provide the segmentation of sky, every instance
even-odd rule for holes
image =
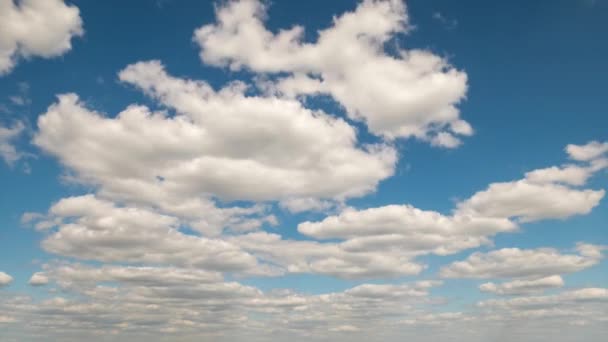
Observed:
[[[0,0],[0,341],[394,341],[603,341],[608,331],[608,201],[608,103],[605,96],[608,2],[601,0],[514,1],[384,0],[287,1],[235,0],[210,1],[144,0],[128,1]]]

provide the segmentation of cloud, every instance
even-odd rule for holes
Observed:
[[[445,255],[469,248],[477,247],[488,242],[488,238],[498,233],[513,231],[517,228],[514,223],[506,219],[502,219],[468,216],[446,216],[437,212],[421,210],[410,205],[390,205],[382,207],[357,210],[351,208],[345,210],[338,215],[330,216],[319,222],[303,222],[298,225],[298,231],[303,234],[320,239],[338,238],[347,240],[341,246],[346,250],[352,251],[385,253],[393,250],[412,255],[430,253]]]
[[[482,291],[502,295],[520,295],[537,293],[552,288],[558,288],[564,285],[563,279],[558,275],[529,280],[517,280],[496,284],[491,282],[482,284],[478,287]]]
[[[432,16],[433,19],[444,25],[445,29],[450,30],[452,30],[458,27],[458,21],[455,19],[450,19],[446,17],[446,16],[439,12],[434,12]]]
[[[36,145],[59,158],[74,174],[76,180],[98,186],[101,194],[118,200],[154,206],[167,213],[189,221],[193,228],[210,235],[217,235],[223,228],[231,226],[237,230],[251,230],[274,220],[270,217],[259,217],[254,221],[241,218],[248,215],[263,215],[264,207],[238,208],[216,208],[214,201],[293,201],[299,199],[343,199],[360,196],[374,191],[379,182],[393,174],[397,156],[394,148],[383,144],[358,146],[355,129],[340,119],[333,118],[323,112],[306,109],[297,101],[282,98],[247,96],[243,84],[235,83],[217,92],[204,82],[170,77],[158,61],[133,64],[120,73],[121,80],[133,84],[177,113],[152,112],[146,107],[131,105],[113,119],[85,108],[75,94],[62,95],[38,120],[39,130],[34,139]]]
[[[179,230],[178,219],[149,210],[131,207],[118,207],[113,203],[106,200],[99,199],[92,195],[62,199],[51,207],[47,220],[36,223],[40,229],[56,228],[49,231],[49,235],[42,241],[42,247],[47,251],[55,254],[77,258],[83,260],[93,260],[107,262],[118,262],[178,265],[227,272],[258,272],[264,267],[257,267],[256,259],[236,246],[226,241],[185,234]]]
[[[458,203],[456,212],[461,214],[478,215],[490,217],[515,218],[523,222],[528,222],[546,219],[565,219],[572,216],[586,214],[596,207],[605,194],[605,190],[578,189],[578,186],[585,185],[588,179],[599,171],[608,167],[608,161],[600,158],[583,165],[571,164],[558,167],[554,166],[546,168],[533,170],[526,173],[523,179],[507,182],[491,183],[487,189],[476,193],[468,199]],[[572,145],[568,145],[567,150],[572,149]],[[595,143],[591,143],[584,146],[589,146]]]
[[[13,280],[13,279],[9,274],[0,271],[0,288],[6,286],[8,286]]]
[[[19,135],[23,133],[25,128],[23,124],[19,121],[18,121],[9,127],[5,127],[0,124],[0,156],[9,166],[14,164],[18,160],[23,156],[15,147],[11,141],[18,137]]]
[[[352,279],[391,278],[400,276],[417,274],[422,271],[423,266],[412,261],[413,253],[406,251],[350,251],[341,244],[337,243],[322,243],[314,241],[307,241],[283,239],[280,235],[263,232],[259,232],[227,238],[230,242],[242,248],[255,256],[264,263],[276,267],[283,273],[309,273],[327,275],[340,278]]]
[[[519,309],[537,309],[542,307],[561,306],[575,303],[608,301],[608,289],[602,288],[585,288],[581,289],[565,291],[555,295],[539,296],[525,297],[521,297],[510,299],[494,299],[480,302],[477,306],[484,307],[493,307]]]
[[[0,21],[3,25],[0,31],[0,75],[10,72],[15,66],[20,58],[29,58],[35,56],[46,58],[56,57],[70,50],[72,46],[71,41],[73,37],[84,35],[78,7],[71,5],[67,5],[61,0],[24,0],[16,2],[12,0],[0,0]]]
[[[434,145],[450,148],[460,145],[459,137],[473,134],[472,126],[460,119],[457,104],[464,99],[467,89],[467,75],[451,66],[446,60],[427,51],[398,49],[393,55],[384,50],[384,45],[393,39],[406,33],[411,29],[405,5],[400,1],[362,1],[354,11],[335,17],[331,26],[319,32],[316,42],[303,42],[304,27],[297,26],[274,33],[265,28],[263,20],[266,14],[266,6],[256,0],[230,1],[216,10],[217,23],[203,26],[195,31],[194,40],[201,48],[200,57],[207,64],[229,67],[234,70],[245,68],[261,74],[288,74],[263,84],[262,89],[285,96],[328,94],[343,106],[351,119],[365,122],[371,132],[389,139],[413,137],[429,141]]]
[[[574,189],[564,185],[552,183],[539,184],[525,180],[512,181],[514,182],[493,183],[489,185],[487,189],[476,193],[465,201],[458,204],[458,212],[484,216],[506,218],[512,217],[519,218],[523,223],[545,219],[564,219],[574,215],[588,214],[605,195],[605,190],[592,190],[588,189],[582,190]]]
[[[568,154],[569,154],[570,158],[579,161],[590,161],[599,157],[600,157],[608,152],[608,142],[601,143],[597,141],[592,141],[584,145],[569,144],[565,149]]]
[[[47,276],[44,273],[38,272],[32,275],[28,283],[32,286],[43,286],[48,284],[49,280]]]
[[[171,267],[133,267],[111,266],[95,267],[71,264],[45,265],[45,273],[59,285],[65,297],[54,297],[39,301],[24,297],[8,299],[0,298],[0,310],[11,313],[16,321],[32,322],[22,328],[30,333],[52,327],[61,327],[61,329],[50,329],[47,335],[57,339],[84,332],[89,335],[104,332],[121,336],[130,335],[135,337],[152,336],[161,333],[172,338],[197,338],[221,335],[235,337],[245,335],[259,336],[265,338],[279,334],[302,336],[326,336],[328,330],[338,334],[345,332],[341,327],[349,325],[364,329],[384,324],[395,317],[409,315],[413,305],[430,305],[429,290],[441,283],[428,281],[387,285],[379,284],[363,284],[343,291],[318,294],[304,294],[286,290],[263,292],[253,287],[233,282],[227,282],[208,273]]]
[[[602,259],[601,247],[581,243],[579,254],[562,254],[554,248],[525,249],[513,248],[505,248],[486,253],[478,252],[472,254],[466,260],[455,262],[441,269],[440,275],[445,278],[537,278],[559,274],[576,272],[596,265]]]

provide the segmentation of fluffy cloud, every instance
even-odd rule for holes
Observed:
[[[362,252],[367,251],[385,253],[391,251],[401,251],[402,253],[421,254],[432,252],[438,254],[450,254],[464,249],[476,247],[489,242],[488,238],[498,233],[516,230],[516,225],[507,219],[489,218],[462,215],[452,216],[446,216],[434,211],[425,211],[409,205],[390,205],[382,207],[357,210],[349,208],[338,215],[330,216],[319,222],[305,222],[298,225],[298,231],[303,234],[320,239],[336,238],[347,240],[341,245],[345,250]]]
[[[524,222],[555,218],[564,219],[574,215],[588,214],[605,195],[605,190],[594,190],[586,189],[582,190],[574,189],[564,185],[552,183],[540,184],[524,180],[510,182],[496,183],[490,184],[487,189],[476,193],[466,201],[459,203],[458,212],[491,217],[515,217]]]
[[[74,36],[81,36],[84,32],[82,26],[82,21],[77,7],[65,4],[63,0],[24,0],[20,1],[6,0],[0,0],[0,22],[2,22],[2,30],[0,30],[0,74],[8,73],[16,64],[19,58],[28,58],[34,56],[48,58],[61,55],[71,49],[71,41]]]
[[[527,280],[528,279],[520,280],[516,280],[499,284],[496,284],[491,282],[480,285],[479,288],[482,291],[502,295],[517,295],[530,294],[544,291],[546,289],[563,287],[564,282],[560,275],[555,275],[537,279]]]
[[[579,161],[590,161],[608,153],[608,142],[607,142],[592,141],[584,145],[579,145],[569,144],[565,149],[568,154],[569,154],[570,158]]]
[[[9,165],[11,165],[21,158],[21,154],[17,151],[15,147],[11,141],[20,135],[24,130],[24,126],[21,122],[17,122],[9,127],[4,127],[0,124],[0,157]]]
[[[319,32],[317,42],[311,43],[302,41],[304,28],[299,26],[273,33],[264,27],[265,6],[257,0],[230,1],[216,11],[217,23],[204,26],[195,31],[194,39],[201,47],[201,59],[208,64],[231,67],[234,71],[245,67],[255,72],[276,74],[287,72],[288,76],[262,84],[262,89],[287,96],[329,94],[346,109],[348,116],[355,120],[364,121],[372,132],[390,139],[401,137],[415,137],[430,141],[434,145],[451,148],[460,145],[459,135],[471,135],[473,131],[470,125],[459,118],[459,112],[456,106],[465,96],[467,89],[467,75],[455,69],[444,60],[428,51],[399,49],[394,55],[384,51],[384,45],[398,35],[408,32],[410,28],[405,6],[401,1],[364,1],[353,11],[335,17],[332,26]]]
[[[38,272],[32,275],[28,283],[32,286],[43,286],[48,284],[49,280],[47,276],[44,273]]]
[[[0,288],[9,285],[13,280],[13,279],[9,274],[0,271]]]
[[[553,275],[576,272],[595,265],[599,262],[602,256],[601,251],[602,247],[585,244],[579,244],[579,254],[562,254],[557,250],[550,248],[528,249],[506,248],[485,253],[479,252],[474,253],[465,260],[456,262],[442,268],[440,272],[441,276],[447,278],[536,278]]]
[[[608,160],[600,158],[592,160],[587,158],[588,164],[572,164],[559,167],[555,166],[531,171],[526,173],[524,178],[516,181],[493,183],[489,185],[487,189],[476,193],[466,200],[458,204],[456,213],[490,217],[516,218],[523,222],[535,221],[545,219],[564,219],[574,215],[586,214],[596,207],[605,194],[604,190],[581,189],[577,187],[585,184],[589,178],[599,171],[608,167]],[[590,146],[595,146],[595,141],[583,146],[568,145],[567,150],[572,158],[572,149],[576,155]]]
[[[160,63],[153,61],[131,65],[119,74],[122,80],[133,84],[166,106],[176,111],[176,115],[154,112],[142,106],[130,106],[113,119],[87,109],[74,94],[63,95],[38,120],[39,131],[33,141],[44,150],[58,157],[80,181],[99,186],[101,194],[119,200],[150,205],[186,220],[195,229],[208,234],[218,234],[226,225],[238,231],[252,230],[265,223],[274,223],[274,219],[268,216],[241,218],[248,215],[262,215],[263,207],[217,209],[214,200],[287,201],[310,198],[343,199],[368,193],[374,190],[379,181],[392,175],[396,160],[396,151],[387,145],[370,145],[358,147],[355,130],[342,120],[333,118],[322,112],[307,110],[297,101],[279,98],[247,96],[243,85],[235,83],[217,92],[204,82],[180,79],[169,76]]]
[[[258,232],[232,237],[227,240],[241,247],[265,263],[272,265],[285,273],[310,273],[326,275],[347,279],[368,278],[389,278],[417,274],[422,271],[423,266],[412,261],[414,253],[406,251],[350,251],[341,244],[331,242],[323,243],[312,241],[293,240],[283,239],[280,235],[263,232]]]
[[[236,246],[226,241],[184,234],[179,230],[178,219],[141,208],[127,207],[117,207],[111,202],[97,198],[91,195],[63,199],[51,207],[47,219],[37,223],[38,229],[47,229],[56,226],[42,243],[43,248],[52,253],[81,259],[98,261],[180,265],[190,267],[229,272],[260,272],[264,267],[257,267],[256,259]]]

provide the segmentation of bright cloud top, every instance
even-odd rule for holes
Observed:
[[[424,50],[399,50],[393,55],[386,52],[384,46],[399,34],[407,33],[410,28],[405,6],[401,1],[363,1],[355,10],[336,17],[330,27],[319,32],[317,42],[309,43],[302,40],[304,27],[298,26],[272,33],[265,28],[263,20],[266,10],[266,6],[256,0],[230,1],[217,10],[217,23],[203,26],[195,32],[194,39],[201,47],[200,56],[205,63],[229,67],[235,71],[245,67],[255,72],[272,74],[286,72],[290,75],[265,85],[268,91],[291,97],[302,95],[328,94],[345,107],[350,118],[365,122],[372,133],[391,139],[402,137],[415,137],[429,141],[434,145],[450,148],[460,145],[459,135],[470,135],[474,132],[468,123],[460,119],[456,105],[464,99],[467,89],[467,74],[453,68],[442,58]]]
[[[0,75],[10,72],[20,58],[27,58],[35,56],[49,58],[61,55],[70,50],[72,46],[71,41],[73,37],[84,35],[83,25],[79,10],[76,6],[66,5],[63,0],[24,0],[16,2],[12,0],[0,0],[0,19],[2,23],[0,31]]]

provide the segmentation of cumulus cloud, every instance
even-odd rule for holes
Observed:
[[[309,273],[326,275],[348,279],[393,278],[400,276],[417,274],[421,272],[424,266],[411,260],[414,254],[410,251],[350,251],[341,244],[332,242],[325,243],[310,241],[283,239],[280,235],[263,232],[259,232],[232,237],[227,240],[256,256],[259,260],[278,268],[283,273]]]
[[[528,279],[511,281],[498,284],[491,282],[482,284],[478,287],[482,291],[502,295],[520,295],[537,293],[552,288],[558,288],[563,286],[564,282],[561,276],[555,275],[536,279],[526,280]]]
[[[71,5],[66,5],[63,0],[24,0],[20,1],[6,0],[0,0],[0,22],[2,22],[2,30],[0,30],[0,75],[10,72],[21,58],[29,58],[34,56],[49,58],[61,55],[70,50],[72,46],[71,41],[73,37],[83,35],[82,21],[78,7]]]
[[[476,193],[471,197],[458,205],[458,212],[491,217],[501,217],[505,218],[512,217],[519,218],[522,222],[527,222],[553,218],[558,219],[564,219],[574,215],[588,214],[598,204],[605,194],[605,190],[575,189],[564,185],[553,183],[537,183],[524,180],[510,182],[494,183],[489,185],[487,189]]]
[[[516,230],[516,225],[507,219],[478,217],[462,215],[446,216],[434,211],[425,211],[409,205],[391,205],[382,207],[357,210],[350,208],[345,210],[338,215],[330,216],[319,222],[304,222],[298,225],[298,232],[319,239],[337,238],[346,240],[341,246],[346,250],[352,251],[387,252],[394,250],[404,253],[409,252],[413,255],[431,252],[442,255],[454,253],[464,249],[476,247],[489,242],[488,238],[498,233]]]
[[[51,207],[47,219],[36,223],[40,229],[57,227],[51,230],[42,243],[44,249],[54,254],[96,261],[179,265],[228,272],[260,272],[264,267],[257,267],[256,259],[236,246],[223,240],[184,234],[179,230],[178,219],[141,208],[127,207],[117,207],[114,203],[88,195],[62,199]]]
[[[39,272],[33,274],[28,282],[31,286],[43,286],[48,284],[49,280],[47,276],[43,273]]]
[[[33,141],[42,149],[58,157],[75,175],[77,180],[98,186],[102,195],[119,200],[150,205],[188,221],[195,229],[208,234],[218,234],[225,226],[243,231],[255,229],[265,223],[274,223],[274,219],[260,212],[265,208],[258,206],[250,208],[216,207],[214,201],[285,201],[294,208],[293,200],[306,199],[340,199],[360,196],[375,190],[378,182],[392,175],[396,161],[395,148],[382,144],[358,146],[355,130],[343,120],[334,118],[322,112],[306,109],[297,101],[282,98],[247,96],[243,85],[235,83],[217,92],[204,82],[175,78],[167,74],[159,61],[132,64],[120,73],[121,80],[133,84],[177,113],[171,116],[163,112],[151,112],[148,108],[132,105],[113,118],[88,110],[75,94],[62,95],[38,120],[39,130]]]
[[[585,185],[588,179],[599,171],[608,167],[608,159],[585,159],[588,163],[557,166],[533,170],[526,173],[523,179],[507,182],[491,183],[486,190],[479,191],[467,199],[458,203],[457,213],[493,217],[514,218],[524,222],[528,222],[546,219],[564,219],[576,215],[588,214],[593,208],[597,206],[605,194],[605,190],[580,189],[579,187]],[[566,149],[572,158],[572,150],[585,149],[589,146],[595,146],[595,141],[583,146],[568,145]]]
[[[8,274],[0,271],[0,288],[8,285],[13,281],[13,277]]]
[[[10,126],[4,126],[0,125],[0,156],[8,165],[12,165],[18,160],[23,156],[15,147],[12,141],[16,138],[21,134],[22,134],[25,128],[23,124],[19,121]]]
[[[302,95],[328,94],[343,106],[351,119],[364,121],[371,132],[389,139],[404,137],[417,137],[442,147],[453,148],[460,144],[459,137],[473,134],[471,126],[460,118],[457,104],[464,99],[467,89],[467,75],[451,66],[446,60],[428,51],[399,49],[393,55],[385,51],[384,45],[397,36],[408,32],[411,28],[405,5],[400,1],[364,1],[353,11],[335,17],[331,26],[319,32],[316,42],[303,42],[304,27],[298,26],[272,33],[263,25],[267,7],[257,0],[230,1],[216,10],[217,23],[203,26],[195,31],[194,40],[201,48],[200,57],[207,64],[229,67],[234,70],[246,68],[255,72],[273,74],[285,73],[289,75],[268,82],[262,88],[269,92],[291,97]]]
[[[608,142],[592,141],[584,145],[580,145],[570,144],[566,146],[565,151],[569,154],[570,158],[579,161],[590,161],[597,158],[602,156],[608,153]]]
[[[576,272],[596,265],[602,259],[601,247],[583,244],[578,254],[562,254],[558,250],[551,248],[525,249],[513,248],[505,248],[486,253],[478,252],[472,254],[465,261],[458,261],[442,268],[440,273],[443,278],[537,278],[559,274]]]

